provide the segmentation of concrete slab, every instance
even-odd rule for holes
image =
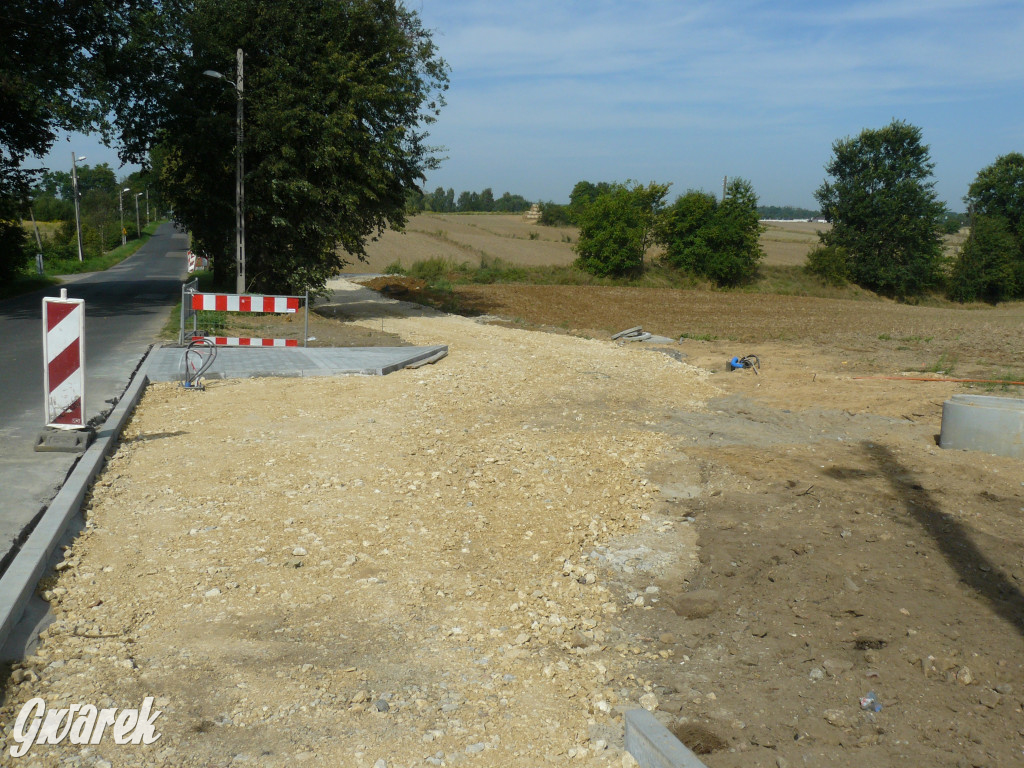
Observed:
[[[33,449],[38,452],[55,452],[84,453],[91,443],[95,433],[91,429],[71,430],[64,430],[48,429],[40,434]]]
[[[280,348],[254,348],[218,347],[216,359],[204,376],[208,380],[236,378],[271,377],[308,377],[352,374],[363,375],[384,375],[432,358],[441,359],[448,351],[446,344],[424,347]],[[182,381],[184,347],[160,347],[151,352],[147,367],[147,375],[151,381]]]

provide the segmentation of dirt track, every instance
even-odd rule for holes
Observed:
[[[721,371],[727,344],[692,341],[661,351],[488,325],[454,317],[411,317],[393,304],[385,311],[365,306],[355,324],[394,332],[413,343],[449,343],[452,355],[435,366],[376,379],[221,382],[201,396],[162,386],[150,390],[90,501],[90,529],[76,544],[49,595],[58,617],[36,657],[16,671],[0,714],[5,726],[27,698],[135,707],[146,694],[158,697],[163,738],[148,749],[102,744],[80,762],[90,766],[100,754],[115,765],[285,765],[466,765],[619,764],[621,710],[647,703],[692,746],[708,748],[708,766],[872,765],[1011,765],[1024,744],[1020,517],[1024,509],[1020,461],[936,449],[940,404],[956,385],[853,381],[844,355],[779,341],[761,345],[762,373],[708,374],[685,363]],[[43,746],[30,754],[43,765],[71,764],[82,748]],[[882,711],[864,712],[857,701],[872,690]]]

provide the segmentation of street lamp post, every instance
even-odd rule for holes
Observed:
[[[141,238],[140,213],[139,203],[139,199],[145,192],[140,192],[135,194],[136,221],[137,225],[137,237]]]
[[[150,223],[150,219],[149,196],[149,188],[148,185],[145,191],[146,195],[146,211],[147,227]]]
[[[204,75],[224,80],[235,88],[237,102],[237,111],[236,115],[237,129],[236,162],[236,269],[237,275],[236,292],[243,295],[246,291],[245,265],[244,202],[244,156],[243,152],[244,136],[244,87],[243,66],[244,56],[243,51],[240,47],[236,53],[236,81],[232,82],[219,72],[211,70],[205,70]]]
[[[126,231],[124,227],[123,216],[123,192],[131,192],[130,188],[126,188],[119,190],[119,203],[120,221],[122,245],[126,245]]]
[[[77,161],[82,161],[88,158],[83,156],[79,157],[76,152],[72,152],[72,176],[74,204],[76,227],[76,237],[79,262],[83,261],[83,245],[80,218],[80,196],[78,191],[77,178]]]

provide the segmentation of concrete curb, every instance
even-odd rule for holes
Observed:
[[[103,466],[107,456],[118,440],[123,429],[149,382],[145,370],[149,355],[148,351],[146,356],[122,397],[97,434],[95,441],[77,463],[57,494],[0,579],[0,656],[25,611],[54,551],[65,535],[72,520],[79,511],[90,485]]]
[[[644,709],[636,709],[625,712],[625,749],[636,761],[641,768],[708,768],[703,762],[654,717],[651,713]]]

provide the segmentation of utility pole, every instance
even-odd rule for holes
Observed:
[[[727,183],[727,176],[723,176],[722,195],[722,202],[724,202],[726,197]]]
[[[30,206],[30,214],[34,230],[38,248],[37,252],[36,261],[37,271],[39,275],[43,275],[44,273],[42,252],[43,248],[40,234],[38,226],[34,217],[34,211]]]
[[[238,48],[236,53],[237,61],[236,87],[237,101],[237,161],[236,184],[237,245],[237,279],[236,292],[243,295],[246,291],[245,259],[244,204],[244,93],[243,64],[244,56],[242,48]]]
[[[77,176],[77,170],[76,166],[77,160],[85,160],[85,157],[78,157],[76,152],[72,151],[72,174],[74,205],[76,225],[76,237],[79,262],[83,261],[83,245],[80,218],[80,196],[78,191]]]
[[[244,197],[244,77],[243,70],[244,56],[243,51],[240,47],[236,53],[236,81],[230,81],[220,72],[206,69],[203,74],[224,81],[233,86],[236,92],[237,105],[236,186],[236,292],[244,295],[246,286],[245,271]]]

